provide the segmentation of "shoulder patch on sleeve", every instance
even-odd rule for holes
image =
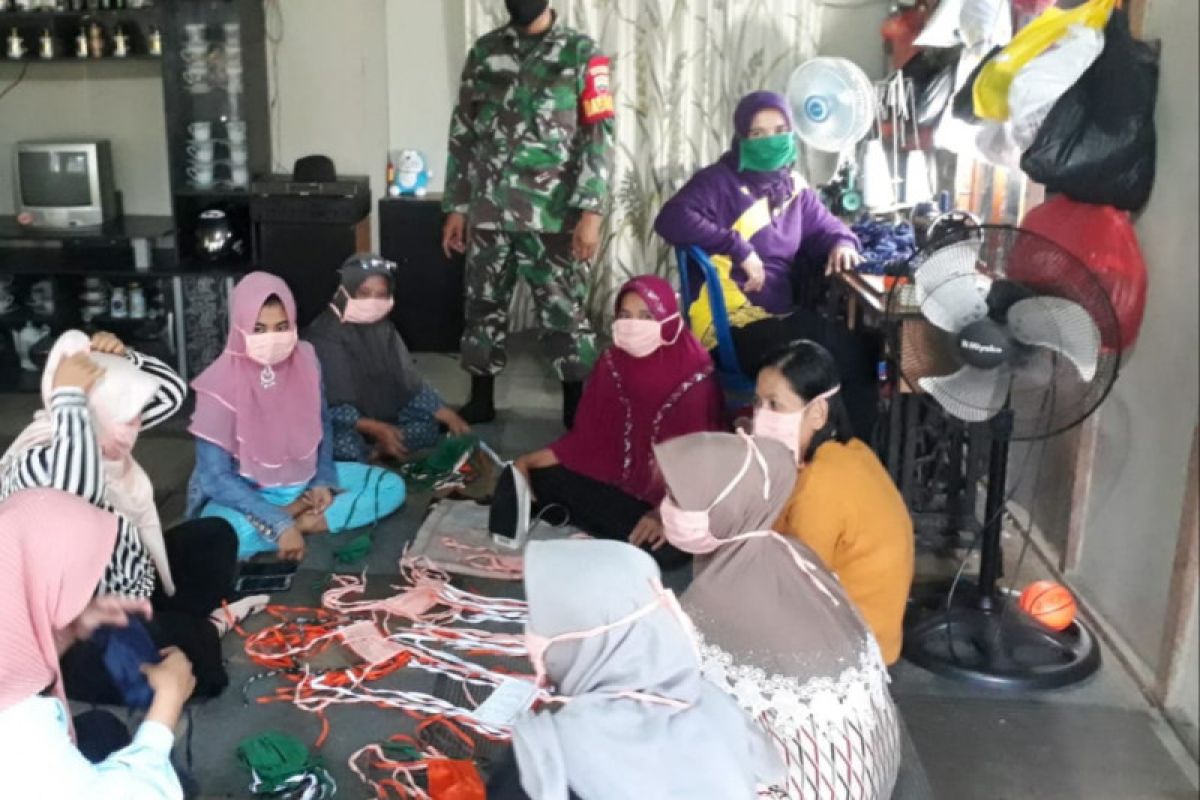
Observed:
[[[593,125],[607,119],[615,118],[615,104],[611,89],[611,62],[608,57],[597,55],[588,60],[586,67],[581,102],[582,116],[584,124]]]

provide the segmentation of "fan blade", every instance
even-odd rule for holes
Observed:
[[[934,325],[949,332],[956,333],[968,325],[986,317],[988,310],[984,293],[980,289],[978,272],[976,267],[981,241],[974,239],[954,243],[938,249],[927,258],[915,271],[914,278],[922,314]]]
[[[960,419],[969,422],[984,422],[996,415],[1004,406],[1007,401],[1012,381],[1012,370],[1005,364],[997,368],[988,370],[967,366],[948,376],[920,378],[918,382],[921,388],[934,397],[947,412]]]
[[[1008,310],[1008,321],[1011,335],[1021,343],[1048,348],[1064,355],[1076,368],[1085,382],[1089,382],[1096,376],[1101,342],[1099,330],[1086,308],[1072,301],[1055,297],[1036,297],[1017,302]]]

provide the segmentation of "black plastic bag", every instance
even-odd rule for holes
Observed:
[[[1020,163],[1024,172],[1052,192],[1060,192],[1079,202],[1109,205],[1136,212],[1147,203],[1153,186],[1156,166],[1156,137],[1154,118],[1159,72],[1159,43],[1140,42],[1132,36],[1125,11],[1114,11],[1105,29],[1105,45],[1101,54],[1080,80],[1059,99],[1043,123],[1032,145],[1025,152]]]

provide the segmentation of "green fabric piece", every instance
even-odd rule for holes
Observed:
[[[336,784],[318,758],[312,756],[304,744],[294,737],[275,731],[267,732],[243,739],[237,747],[237,758],[251,773],[250,791],[253,797],[263,800],[327,800],[336,794]]]
[[[779,170],[791,165],[797,160],[798,154],[797,140],[794,133],[789,132],[766,137],[741,139],[739,151],[739,171],[771,172]]]
[[[381,744],[381,748],[386,755],[395,759],[410,762],[421,761],[424,757],[420,750],[410,745],[391,741],[386,741]]]
[[[368,532],[358,535],[333,551],[334,560],[341,564],[351,564],[359,561],[366,557],[372,550],[373,542],[373,536]]]
[[[269,731],[243,739],[239,744],[236,751],[239,761],[256,775],[264,784],[277,785],[297,775],[307,772],[315,763],[304,744],[294,737],[277,731]]]
[[[442,440],[432,453],[425,457],[401,466],[400,472],[408,480],[419,486],[427,488],[452,474],[478,445],[478,437],[469,434],[461,436],[449,436]]]

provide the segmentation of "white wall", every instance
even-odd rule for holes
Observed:
[[[433,172],[430,190],[439,193],[444,185],[449,120],[456,96],[460,73],[466,52],[464,11],[461,2],[441,0],[391,0],[387,6],[387,69],[389,92],[389,146],[391,150],[416,149],[424,153]]]
[[[1200,5],[1194,0],[1157,0],[1149,5],[1144,36],[1162,38],[1162,68],[1157,106],[1158,168],[1153,196],[1136,225],[1150,275],[1146,315],[1136,347],[1128,356],[1112,395],[1099,412],[1099,441],[1077,581],[1153,672],[1157,667],[1185,487],[1190,448],[1200,397],[1196,347],[1200,332],[1197,316],[1198,277],[1195,242],[1195,213],[1200,201],[1196,132],[1200,123],[1195,80],[1200,64],[1197,30],[1200,25]]]
[[[389,110],[387,67],[388,38],[386,27],[386,0],[340,0],[336,5],[328,0],[280,0],[282,37],[270,76],[278,98],[276,113],[272,120],[273,150],[276,167],[288,173],[297,157],[320,153],[332,158],[339,174],[370,175],[373,201],[384,192]],[[396,3],[430,6],[440,4],[440,0],[392,0]]]
[[[888,16],[891,0],[859,0],[840,6],[835,3],[827,3],[822,10],[822,29],[819,44],[819,54],[823,56],[835,56],[849,59],[859,66],[873,79],[883,79],[889,70],[880,32],[881,26]]]
[[[13,214],[14,197],[12,190],[12,145],[18,141],[37,138],[91,137],[112,139],[116,188],[122,191],[127,214],[171,214],[161,76],[156,62],[106,62],[99,64],[83,63],[30,64],[24,80],[0,102],[0,214]],[[18,77],[21,66],[0,61],[0,91]]]

